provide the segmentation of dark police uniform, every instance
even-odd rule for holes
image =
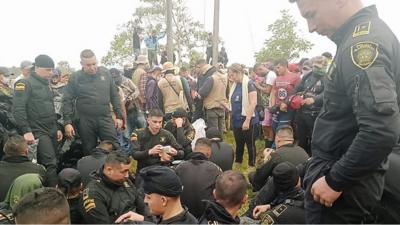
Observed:
[[[313,158],[310,164],[305,177],[306,195],[305,203],[307,223],[374,223],[372,212],[381,198],[384,185],[384,162],[394,146],[398,143],[400,132],[399,102],[400,52],[399,42],[388,26],[378,17],[376,7],[371,6],[362,9],[355,14],[330,37],[338,46],[337,55],[328,73],[325,85],[323,107],[315,123],[312,144],[312,150]],[[328,185],[335,191],[344,191],[334,203],[332,208],[326,208],[314,201],[310,191],[313,183],[324,175]]]
[[[305,224],[305,216],[304,203],[305,202],[296,200],[288,199],[282,204],[280,204],[265,212],[261,213],[260,214],[259,218],[262,225],[279,224]]]
[[[57,147],[57,135],[58,125],[53,100],[53,94],[50,88],[48,80],[39,76],[33,70],[28,78],[19,80],[15,85],[15,92],[13,110],[14,116],[22,135],[27,133],[32,132],[35,138],[39,140],[37,151],[38,162],[46,167],[47,171],[47,181],[49,186],[55,186],[57,183]]]
[[[137,130],[132,133],[131,138],[132,143],[133,151],[132,155],[135,160],[137,160],[137,173],[141,169],[145,167],[153,165],[162,164],[158,155],[149,155],[149,150],[155,146],[159,144],[163,146],[170,146],[176,149],[178,152],[177,156],[174,157],[174,159],[183,159],[184,155],[184,151],[182,149],[181,145],[179,145],[173,135],[168,131],[162,128],[155,136],[150,132],[148,127]]]
[[[303,105],[296,113],[296,130],[298,141],[298,145],[304,149],[311,156],[311,147],[309,141],[310,141],[315,121],[320,111],[323,101],[324,79],[323,75],[314,72],[310,72],[305,74],[300,83],[295,89],[296,93],[303,95],[303,99],[310,98],[314,98],[314,104],[310,105]]]
[[[89,155],[91,150],[95,148],[97,144],[98,137],[102,140],[109,140],[117,143],[116,131],[114,123],[111,116],[110,102],[112,105],[117,119],[122,119],[122,115],[120,101],[118,91],[107,69],[103,67],[99,67],[95,75],[86,74],[83,70],[78,71],[73,74],[70,79],[63,98],[63,113],[65,125],[72,124],[74,117],[74,113],[77,113],[79,120],[78,130],[81,138],[85,155]],[[74,108],[76,104],[76,112]]]
[[[172,133],[177,141],[182,147],[185,153],[185,158],[192,152],[192,148],[191,144],[194,138],[195,134],[195,130],[193,126],[190,123],[186,117],[186,121],[182,128],[178,128],[173,124],[172,120],[168,121],[165,126],[164,129]]]
[[[120,216],[130,211],[133,211],[146,216],[147,214],[144,202],[144,194],[138,191],[131,180],[129,179],[121,185],[112,181],[104,175],[102,166],[93,176],[93,179],[83,191],[81,199],[81,209],[85,222],[89,224],[112,224]]]

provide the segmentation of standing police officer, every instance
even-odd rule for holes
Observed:
[[[56,150],[57,142],[62,139],[62,132],[58,129],[57,120],[53,100],[53,94],[49,85],[49,81],[53,74],[54,62],[48,55],[40,55],[35,58],[35,67],[31,71],[29,77],[16,82],[14,87],[15,91],[13,110],[14,116],[17,122],[20,132],[24,137],[28,144],[32,144],[38,141],[37,154],[38,162],[46,167],[47,171],[47,178],[48,186],[55,186],[57,183],[57,154]]]
[[[398,40],[387,25],[378,16],[376,6],[363,7],[361,0],[290,0],[296,2],[302,15],[307,20],[310,32],[316,31],[322,35],[328,36],[338,47],[336,56],[327,75],[327,81],[325,85],[323,107],[316,121],[313,134],[312,147],[313,158],[310,164],[305,177],[306,196],[305,203],[307,223],[374,223],[373,210],[377,205],[381,197],[384,186],[384,169],[387,156],[398,143],[400,134],[400,119],[399,108],[400,46]]]
[[[72,75],[63,98],[63,112],[66,137],[72,138],[75,134],[72,124],[74,109],[74,105],[76,105],[76,111],[79,116],[79,122],[78,129],[82,142],[85,155],[89,155],[91,150],[96,147],[98,138],[102,141],[107,140],[117,142],[116,129],[122,128],[123,125],[120,101],[118,91],[107,69],[103,67],[98,67],[96,57],[92,50],[87,49],[82,51],[80,56],[81,60],[82,70],[77,71]],[[114,122],[111,116],[110,102],[111,103],[117,119]]]

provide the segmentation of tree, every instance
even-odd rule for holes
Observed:
[[[261,62],[271,58],[276,59],[282,58],[286,59],[290,61],[291,60],[299,57],[301,52],[308,52],[312,48],[313,44],[307,40],[300,37],[297,30],[297,23],[291,15],[289,15],[288,10],[281,10],[282,17],[274,22],[268,26],[268,31],[273,35],[264,42],[264,47],[260,51],[255,54],[256,60],[257,62]]]
[[[110,48],[106,56],[102,58],[102,63],[109,65],[113,65],[117,64],[122,65],[123,61],[132,60],[133,51],[132,46],[132,35],[135,27],[142,27],[147,34],[154,29],[159,32],[165,32],[165,0],[141,0],[144,6],[137,8],[131,20],[119,28],[119,33],[115,35]],[[173,10],[172,15],[174,39],[174,45],[178,60],[181,61],[182,58],[189,58],[191,49],[202,46],[207,37],[207,33],[204,31],[203,26],[200,22],[194,20],[190,15],[187,8],[184,4],[185,0],[173,0]]]

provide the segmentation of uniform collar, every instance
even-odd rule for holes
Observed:
[[[354,23],[359,22],[363,22],[358,20],[365,18],[371,19],[373,17],[377,17],[378,13],[375,5],[371,5],[360,10],[346,21],[330,38],[337,45],[341,44],[343,40],[345,40],[347,36],[353,32],[355,25]]]
[[[46,79],[36,74],[36,72],[32,72],[31,75],[33,78],[44,84],[49,84],[49,81]]]

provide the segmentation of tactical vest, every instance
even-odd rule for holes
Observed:
[[[184,102],[180,99],[179,95],[185,94],[183,92],[183,87],[180,78],[171,74],[168,74],[158,82],[158,86],[163,96],[164,112],[167,113],[171,113],[175,111],[176,109],[180,107],[185,108],[184,106]]]
[[[211,76],[211,79],[213,79],[213,86],[209,94],[204,100],[204,105],[205,109],[219,108],[223,108],[222,107],[221,105],[227,102],[226,92],[227,86],[228,81],[227,76],[225,73],[221,73],[218,71]]]

